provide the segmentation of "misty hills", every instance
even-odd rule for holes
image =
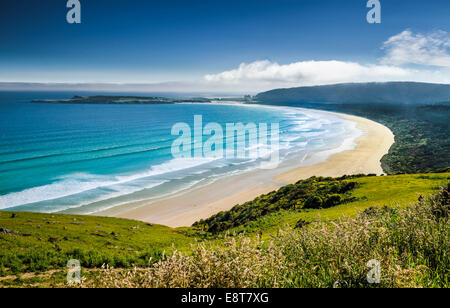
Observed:
[[[386,82],[384,83],[351,83],[319,86],[299,87],[295,88],[277,89],[261,93],[255,96],[256,101],[264,103],[341,103],[353,103],[408,104],[430,104],[450,102],[450,85],[446,84],[438,84],[407,82]]]

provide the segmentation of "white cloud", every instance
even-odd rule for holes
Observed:
[[[450,35],[444,31],[437,31],[427,35],[419,34],[414,34],[408,29],[396,35],[391,37],[380,47],[385,51],[385,55],[378,63],[368,64],[363,64],[355,62],[334,60],[324,61],[303,61],[286,64],[281,64],[267,60],[243,63],[237,68],[214,74],[204,75],[205,84],[214,87],[235,87],[241,89],[259,91],[272,88],[330,84],[336,83],[355,82],[411,81],[441,83],[450,83]],[[420,67],[409,65],[419,63]]]
[[[381,61],[382,63],[395,65],[414,64],[450,68],[450,35],[444,31],[436,31],[427,35],[421,34],[414,34],[409,30],[405,30],[399,34],[391,37],[383,44],[382,49],[386,51],[386,55]]]
[[[381,65],[362,65],[355,62],[346,62],[333,60],[329,61],[310,61],[296,62],[284,65],[281,65],[275,62],[264,60],[247,64],[243,63],[236,69],[225,71],[218,74],[205,75],[205,80],[212,83],[234,83],[236,84],[244,82],[281,83],[323,84],[347,81],[348,82],[387,79],[401,79],[409,76],[413,71],[397,67]]]

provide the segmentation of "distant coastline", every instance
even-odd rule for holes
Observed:
[[[68,99],[31,99],[31,103],[65,104],[111,104],[115,105],[120,104],[150,104],[148,105],[157,104],[171,104],[194,103],[247,103],[255,103],[250,96],[228,98],[216,98],[194,97],[172,97],[150,96],[130,96],[108,95],[82,96],[76,95]]]
[[[37,99],[30,101],[33,103],[42,103],[65,104],[164,104],[187,103],[210,103],[212,100],[205,98],[174,98],[156,97],[134,96],[75,96],[70,99]]]

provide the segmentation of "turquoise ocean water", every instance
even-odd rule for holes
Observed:
[[[242,173],[257,168],[262,158],[217,159],[205,158],[174,159],[171,153],[171,145],[178,136],[171,136],[172,125],[183,121],[193,127],[194,115],[202,115],[204,124],[215,121],[225,127],[225,123],[280,123],[280,160],[323,151],[343,150],[352,146],[352,141],[359,135],[354,123],[333,115],[286,107],[194,104],[166,105],[86,105],[30,103],[30,99],[47,98],[68,98],[80,93],[31,93],[1,92],[0,97],[0,210],[77,213],[82,214],[92,213],[119,205],[172,194],[234,174]]]

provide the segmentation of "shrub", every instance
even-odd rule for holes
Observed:
[[[340,194],[332,194],[331,196],[330,194],[324,203],[323,207],[327,208],[332,207],[338,205],[342,203],[343,199]]]
[[[315,195],[310,197],[305,201],[304,206],[304,208],[309,209],[317,209],[322,207],[323,203],[322,197]]]

